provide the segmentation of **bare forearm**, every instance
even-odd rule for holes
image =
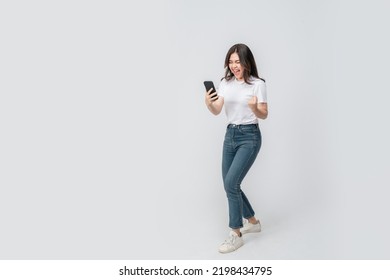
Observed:
[[[211,98],[206,93],[205,103],[208,109],[212,114],[217,115],[221,112],[223,105],[223,97],[219,97]]]
[[[212,114],[217,115],[219,114],[221,110],[220,111],[218,107],[217,109],[214,105],[214,103],[208,105],[206,104],[208,109]]]
[[[256,108],[252,109],[252,110],[256,117],[262,119],[266,119],[268,115],[268,109],[264,108],[259,109],[257,106]]]

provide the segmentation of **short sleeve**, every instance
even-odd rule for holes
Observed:
[[[258,103],[267,103],[267,96],[266,85],[264,81],[260,80],[256,86],[255,89],[255,95],[256,95],[258,99]]]
[[[225,86],[226,82],[224,78],[220,83],[218,88],[217,90],[217,94],[222,97],[224,97],[225,91]]]

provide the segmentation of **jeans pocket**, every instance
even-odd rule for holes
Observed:
[[[242,127],[238,127],[239,132],[245,135],[255,134],[258,129],[256,126],[240,126]]]

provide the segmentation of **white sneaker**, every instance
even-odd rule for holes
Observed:
[[[246,220],[244,222],[243,228],[241,228],[241,233],[243,234],[250,233],[261,232],[261,225],[259,220],[258,219],[256,224],[252,224]]]
[[[227,253],[232,252],[236,250],[244,244],[242,236],[240,237],[233,231],[231,231],[229,235],[229,238],[227,239],[220,245],[219,250],[220,253]]]

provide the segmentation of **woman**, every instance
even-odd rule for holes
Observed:
[[[229,235],[219,248],[219,252],[228,253],[236,250],[243,245],[242,234],[262,231],[260,223],[255,217],[255,212],[241,188],[241,183],[247,173],[254,162],[261,146],[261,135],[258,124],[258,118],[266,119],[268,114],[265,81],[259,77],[253,54],[245,44],[236,44],[229,49],[225,61],[225,75],[220,84],[217,94],[211,94],[212,88],[205,95],[205,103],[212,114],[218,115],[224,106],[228,121],[223,147],[222,169],[223,181],[228,200],[229,216],[229,226],[232,230]],[[243,218],[247,219],[243,225]]]

